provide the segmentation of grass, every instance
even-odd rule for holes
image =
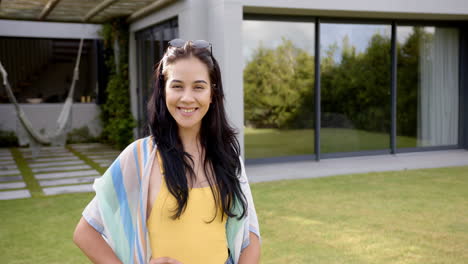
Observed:
[[[450,168],[350,175],[307,180],[286,181],[255,184],[253,188],[264,238],[263,251],[263,263],[402,263],[468,263],[468,191],[468,167]]]
[[[39,197],[43,195],[42,189],[41,188],[38,182],[34,177],[34,175],[31,169],[27,164],[27,161],[26,161],[18,148],[11,148],[10,150],[18,168],[23,178],[23,180],[26,184],[27,189],[29,189],[32,197]]]
[[[370,264],[399,263],[403,264],[418,263],[467,263],[468,257],[468,183],[468,167],[448,168],[348,175],[312,179],[257,183],[251,186],[259,217],[263,241],[262,250],[262,264],[286,263],[343,263]],[[71,194],[20,200],[0,201],[0,263],[90,263],[72,243],[72,233],[82,211],[94,194]]]
[[[94,194],[90,193],[81,193],[26,199],[0,201],[0,217],[2,220],[0,227],[0,263],[18,264],[21,263],[90,263],[87,259],[73,243],[72,238],[73,231],[81,216],[82,211],[86,205],[92,198]]]
[[[314,129],[294,129],[290,130],[245,128],[244,132],[245,142],[246,158],[259,158],[283,156],[314,154]],[[352,129],[326,128],[321,128],[321,152],[326,153],[389,149],[390,145],[390,139],[389,134],[370,132]],[[397,143],[399,148],[416,147],[416,138],[397,136]]]

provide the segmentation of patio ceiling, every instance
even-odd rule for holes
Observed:
[[[92,23],[103,23],[114,17],[127,16],[130,22],[149,13],[157,10],[174,1],[172,0],[79,0],[0,0],[0,19],[28,20],[29,21],[42,21]]]

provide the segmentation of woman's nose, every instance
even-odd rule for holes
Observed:
[[[183,102],[192,102],[194,101],[194,97],[192,91],[192,89],[190,88],[185,88],[182,95],[181,100]]]

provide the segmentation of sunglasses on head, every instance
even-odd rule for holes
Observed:
[[[184,47],[187,42],[191,42],[191,46],[198,49],[202,49],[209,48],[212,55],[212,44],[205,40],[198,40],[188,41],[181,39],[174,39],[168,42],[170,47],[173,47],[180,48]]]

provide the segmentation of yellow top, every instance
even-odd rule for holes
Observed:
[[[185,264],[216,264],[225,263],[228,257],[228,250],[225,229],[226,215],[221,222],[222,211],[219,209],[216,218],[210,223],[206,223],[212,220],[215,214],[215,202],[210,187],[196,188],[189,189],[189,196],[186,209],[181,215],[179,219],[173,220],[171,217],[174,213],[177,207],[177,200],[170,193],[167,187],[163,176],[161,188],[151,210],[147,224],[152,252],[152,258],[167,257],[173,258]]]

